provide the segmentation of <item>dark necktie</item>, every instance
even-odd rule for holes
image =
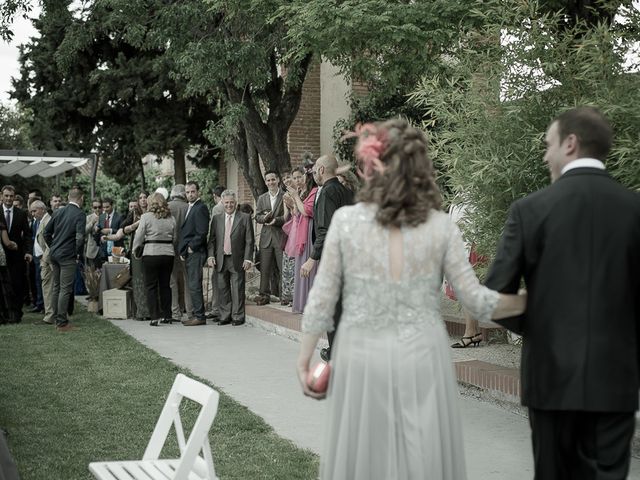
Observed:
[[[7,230],[9,231],[11,227],[11,210],[7,209],[6,211],[5,209],[5,217],[7,226]]]

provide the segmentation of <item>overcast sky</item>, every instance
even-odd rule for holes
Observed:
[[[29,38],[37,33],[30,22],[20,17],[15,20],[12,26],[14,34],[13,41],[8,44],[0,39],[0,102],[5,103],[9,101],[9,94],[6,92],[11,89],[11,77],[19,77],[18,49],[18,45],[28,42]],[[35,8],[30,14],[31,17],[37,17],[40,8]]]

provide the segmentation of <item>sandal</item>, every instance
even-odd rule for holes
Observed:
[[[455,343],[451,345],[451,348],[466,348],[471,346],[475,347],[479,346],[479,345],[482,340],[482,333],[480,332],[470,336],[462,336],[460,341]]]

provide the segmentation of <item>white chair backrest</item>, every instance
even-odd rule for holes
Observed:
[[[208,436],[209,431],[217,413],[219,401],[219,393],[208,386],[189,378],[182,374],[178,374],[172,387],[143,456],[143,460],[157,460],[167,439],[171,426],[175,427],[180,453],[180,461],[176,470],[175,479],[186,479],[189,472],[194,468],[202,478],[216,479]],[[179,410],[183,397],[203,405],[187,441],[185,437]],[[203,456],[196,462],[201,452]]]

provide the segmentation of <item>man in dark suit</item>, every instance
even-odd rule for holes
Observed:
[[[219,302],[220,320],[219,325],[231,324],[237,326],[245,323],[245,272],[251,268],[254,248],[254,235],[252,221],[250,215],[236,210],[237,203],[235,191],[227,190],[221,194],[224,209],[224,213],[213,216],[209,237],[208,251],[209,253],[208,264],[216,269],[218,277],[217,283],[220,296]]]
[[[102,205],[103,213],[99,216],[98,221],[94,229],[94,239],[96,244],[100,245],[99,252],[94,261],[97,268],[101,267],[103,263],[107,261],[108,257],[111,253],[109,249],[110,246],[124,246],[124,239],[113,242],[113,245],[109,245],[109,241],[104,240],[104,236],[114,234],[120,229],[123,218],[114,208],[113,203],[113,199],[107,197],[102,199]]]
[[[49,248],[49,259],[52,271],[52,289],[51,294],[54,311],[53,316],[58,331],[65,332],[73,329],[68,319],[68,311],[70,300],[73,294],[73,287],[77,263],[81,260],[84,248],[86,217],[82,209],[84,197],[81,188],[73,187],[69,193],[67,206],[57,209],[46,226],[44,235],[45,241]]]
[[[187,274],[188,285],[193,311],[193,318],[183,321],[183,325],[190,326],[205,325],[206,321],[202,283],[203,277],[203,268],[205,264],[207,255],[207,236],[209,224],[209,210],[199,197],[199,185],[194,180],[186,183],[185,192],[186,198],[189,203],[183,224],[180,230],[179,253],[184,260]]]
[[[274,171],[269,171],[264,174],[268,191],[258,197],[256,208],[256,222],[263,225],[260,234],[259,246],[260,250],[260,283],[259,294],[255,301],[259,306],[270,303],[270,294],[279,295],[279,291],[271,291],[272,283],[276,289],[280,284],[280,277],[282,269],[283,234],[282,227],[285,222],[284,215],[283,192],[279,185],[280,181],[278,173]]]
[[[314,179],[320,188],[317,193],[314,208],[313,248],[309,258],[301,267],[301,274],[304,278],[309,276],[322,256],[324,241],[332,218],[336,210],[343,206],[353,204],[353,192],[340,183],[337,177],[338,162],[333,155],[326,155],[318,158],[312,170]],[[325,361],[329,360],[334,337],[338,327],[342,309],[341,300],[336,305],[334,317],[335,321],[334,331],[327,333],[330,348],[321,350],[321,356]]]
[[[31,262],[32,258],[33,245],[32,234],[27,213],[19,208],[13,206],[15,191],[14,187],[10,185],[5,185],[2,189],[2,195],[3,211],[7,225],[9,238],[16,243],[18,248],[15,250],[6,249],[7,266],[10,273],[14,295],[12,301],[14,313],[13,320],[17,323],[21,322],[22,318],[23,303],[27,286],[26,280],[26,270],[27,262]]]
[[[172,292],[172,319],[181,320],[183,309],[187,312],[188,317],[192,317],[192,306],[189,292],[187,290],[188,281],[186,275],[185,262],[181,259],[178,248],[180,237],[180,230],[185,218],[188,207],[188,202],[186,201],[185,188],[184,184],[177,184],[172,188],[170,199],[168,205],[172,215],[176,222],[177,237],[176,250],[170,284]]]
[[[612,130],[606,119],[595,108],[583,107],[564,112],[550,126],[546,134],[547,149],[544,159],[550,169],[552,185],[515,202],[510,209],[496,256],[486,280],[486,285],[501,292],[517,292],[523,277],[528,291],[527,310],[523,316],[505,320],[504,325],[523,336],[521,369],[522,403],[529,408],[536,479],[625,479],[629,468],[630,444],[635,428],[634,412],[638,408],[640,336],[640,196],[618,184],[605,170],[604,163],[612,144]]]

